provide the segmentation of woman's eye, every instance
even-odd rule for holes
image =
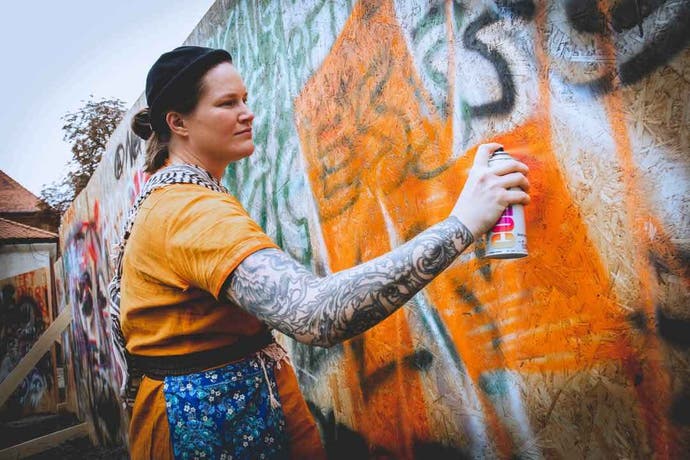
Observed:
[[[238,105],[240,100],[238,99],[230,99],[232,100],[228,100],[221,103],[222,106],[234,106]],[[247,103],[247,99],[246,97],[242,99],[242,101],[245,105]]]

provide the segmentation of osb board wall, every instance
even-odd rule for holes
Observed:
[[[337,454],[406,458],[463,454],[475,457],[680,457],[690,448],[688,366],[690,312],[688,308],[689,66],[690,1],[542,2],[434,1],[216,2],[186,42],[229,49],[249,89],[257,151],[251,158],[227,168],[226,184],[285,251],[320,274],[346,269],[390,250],[447,215],[464,182],[477,144],[496,140],[531,166],[532,202],[526,211],[530,256],[521,260],[490,262],[470,250],[402,310],[361,337],[324,351],[287,342],[305,395],[319,423],[328,449]],[[62,224],[66,293],[85,316],[74,327],[90,324],[89,342],[102,353],[86,353],[81,379],[100,382],[92,412],[112,439],[124,430],[126,419],[115,416],[111,383],[117,381],[109,361],[104,291],[111,272],[106,257],[126,211],[145,178],[141,172],[143,146],[125,127],[140,101],[116,132],[97,174]]]

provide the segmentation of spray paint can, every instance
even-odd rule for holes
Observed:
[[[527,246],[526,228],[524,214],[524,206],[520,204],[516,204],[508,206],[494,226],[486,235],[486,250],[484,258],[505,259],[521,258],[528,255]],[[497,167],[500,162],[513,159],[511,155],[499,148],[489,159],[489,167]],[[519,190],[518,186],[510,189],[513,190]]]

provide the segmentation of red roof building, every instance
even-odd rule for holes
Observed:
[[[3,378],[10,371],[20,366],[29,346],[33,347],[39,339],[40,335],[56,315],[54,269],[57,254],[59,235],[38,226],[49,227],[53,225],[49,219],[57,213],[42,209],[40,200],[28,190],[0,170],[0,298],[2,302],[0,321],[4,328],[0,343],[3,356]],[[57,413],[57,387],[38,393],[39,398],[18,399],[14,383],[8,388],[15,395],[0,407],[0,417],[3,421],[19,419],[24,416],[44,412]],[[52,351],[45,354],[45,358],[34,369],[46,376],[57,380],[56,353]],[[24,376],[20,385],[31,386],[31,377]],[[30,305],[26,311],[24,305]],[[0,429],[6,430],[3,425]]]
[[[56,231],[55,219],[56,213],[41,208],[39,198],[6,174],[0,170],[0,281],[44,267],[52,267],[57,255],[59,237]]]
[[[0,171],[0,218],[20,223],[48,231],[52,233],[57,232],[59,224],[59,215],[55,212],[45,209],[40,206],[41,200],[24,187],[1,170]]]
[[[33,227],[17,222],[2,218],[0,218],[0,244],[34,243],[39,242],[57,242],[58,234],[41,229]]]
[[[4,213],[13,212],[23,213],[40,211],[39,205],[40,201],[36,196],[1,170],[0,171],[0,212]]]

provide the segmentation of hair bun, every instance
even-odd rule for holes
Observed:
[[[147,141],[151,136],[153,132],[153,128],[151,123],[150,112],[149,107],[142,109],[134,115],[131,124],[131,128],[134,133],[141,138]]]

